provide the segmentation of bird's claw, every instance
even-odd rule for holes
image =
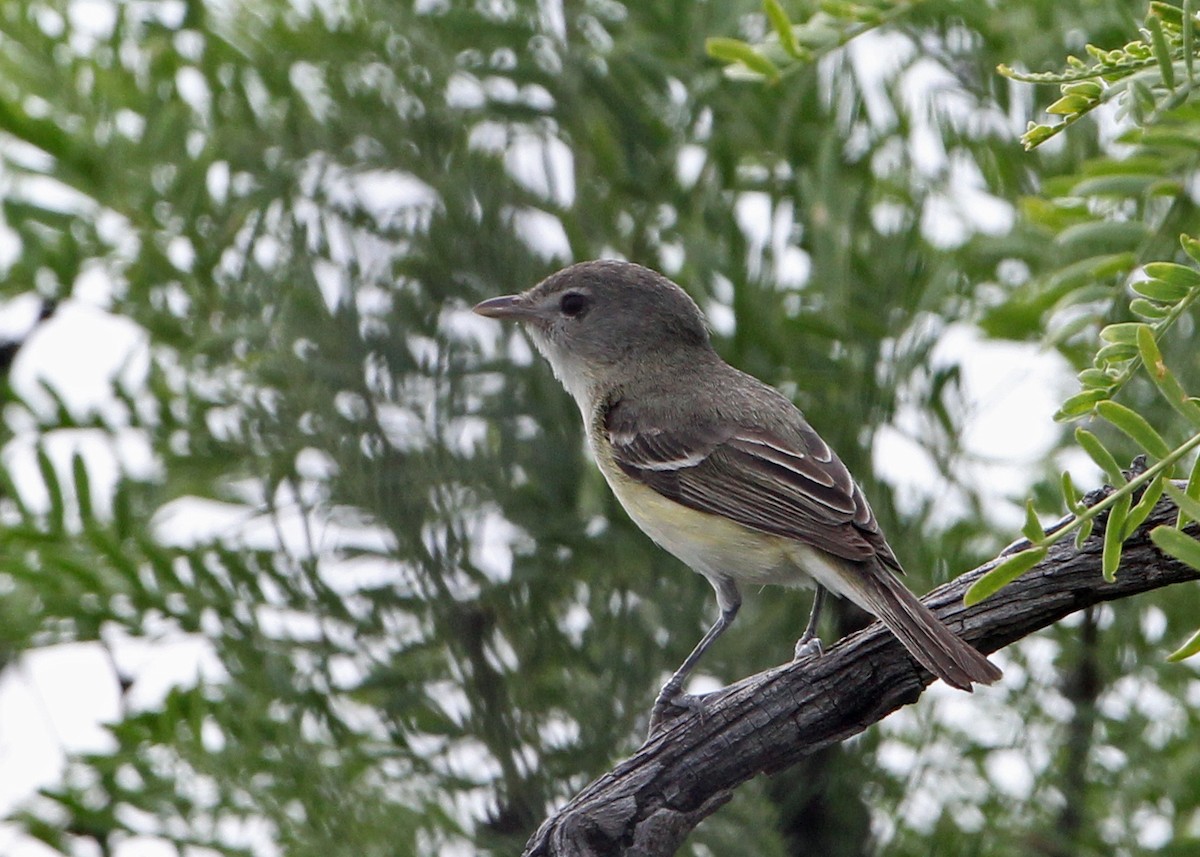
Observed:
[[[703,713],[703,696],[689,694],[668,685],[663,688],[656,699],[651,712],[648,739],[661,729],[669,721],[690,713],[696,714]]]
[[[804,635],[797,641],[794,652],[794,661],[798,661],[806,658],[819,656],[823,654],[823,648],[819,637],[812,635]]]

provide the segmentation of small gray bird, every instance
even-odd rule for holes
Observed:
[[[843,463],[784,395],[724,362],[712,348],[701,310],[679,286],[652,270],[621,261],[591,261],[562,269],[523,294],[491,298],[473,308],[486,317],[519,321],[581,410],[591,451],[612,491],[635,523],[657,543],[710,581],[716,592],[720,616],[658,694],[651,718],[652,732],[671,707],[697,708],[697,698],[683,693],[684,682],[705,651],[731,624],[741,604],[739,584],[813,585],[817,590],[808,626],[796,646],[796,657],[821,651],[815,628],[826,588],[879,617],[923,666],[952,686],[969,691],[973,682],[992,683],[1001,677],[1000,669],[946,628],[895,576],[904,573],[862,492]]]

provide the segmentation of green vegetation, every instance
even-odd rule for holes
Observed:
[[[1146,508],[1135,488],[1168,493],[1196,519],[1199,352],[1195,347],[1200,129],[1191,8],[1100,0],[854,3],[376,0],[132,3],[0,0],[0,247],[6,298],[59,300],[40,337],[75,310],[128,325],[132,357],[87,406],[43,377],[34,343],[15,357],[0,425],[0,668],[13,672],[29,652],[79,641],[105,647],[125,672],[108,748],[71,755],[61,782],[31,799],[8,821],[55,853],[121,855],[138,836],[160,838],[187,854],[384,855],[516,853],[548,810],[638,746],[653,695],[714,615],[711,589],[636,531],[586,458],[575,407],[519,336],[470,315],[477,299],[522,289],[569,261],[615,253],[672,275],[709,311],[725,358],[786,391],[859,476],[918,593],[993,556],[1016,536],[1027,495],[1026,533],[1041,550],[1040,522],[1079,512],[1073,536],[1093,524],[1080,494],[1112,481],[1106,568],[1118,574],[1120,541]],[[1004,652],[1003,685],[971,696],[933,693],[851,743],[742,790],[687,842],[690,854],[1098,855],[1194,853],[1200,839],[1195,662],[1167,663],[1199,646],[1200,588],[1181,588],[1091,611]],[[953,332],[982,348],[1017,345],[1063,367],[1060,419],[1086,423],[1025,460],[963,441],[980,391],[966,388],[962,350],[940,348]],[[785,661],[805,619],[805,594],[750,592],[738,623],[702,666],[722,683]],[[166,696],[147,701],[123,652],[129,641],[196,642],[215,669],[186,673]],[[908,465],[872,457],[890,438],[923,462],[931,480],[900,490],[890,481]],[[1178,528],[1157,530],[1162,549],[1194,562],[1197,543]],[[87,364],[100,342],[76,341],[67,360]],[[1010,413],[1011,425],[1035,429],[1051,415]],[[1145,477],[1120,473],[1140,453],[1150,458]],[[837,631],[863,621],[840,605]]]

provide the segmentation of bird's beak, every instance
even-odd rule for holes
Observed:
[[[507,295],[488,299],[477,304],[473,309],[476,314],[491,318],[521,321],[531,320],[539,316],[537,308],[529,305],[524,301],[521,295]]]

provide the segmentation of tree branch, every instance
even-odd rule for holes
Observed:
[[[760,773],[774,773],[819,750],[857,734],[904,705],[915,702],[933,679],[880,623],[840,641],[822,656],[759,673],[707,697],[701,715],[687,715],[669,723],[630,758],[591,784],[545,821],[526,846],[527,857],[580,857],[621,854],[645,856],[672,854],[696,825],[730,798],[734,788]],[[968,608],[961,601],[967,587],[997,563],[1000,557],[931,592],[923,601],[952,629],[985,653],[993,652],[1090,605],[1128,597],[1176,583],[1199,579],[1200,574],[1157,550],[1147,535],[1157,525],[1175,523],[1176,508],[1164,499],[1141,528],[1126,543],[1115,582],[1105,582],[1100,571],[1102,533],[1095,533],[1079,551],[1067,540],[1054,546],[1044,561],[985,602]],[[1028,545],[1020,542],[1001,556]]]

